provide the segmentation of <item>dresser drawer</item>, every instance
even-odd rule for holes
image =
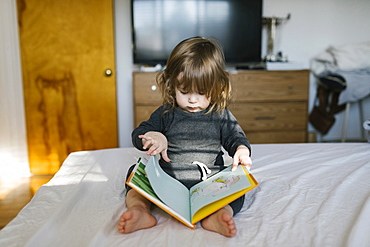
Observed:
[[[307,127],[307,103],[303,102],[278,102],[274,103],[244,103],[232,104],[229,108],[234,115],[245,132],[251,131],[262,130],[305,130]]]
[[[150,116],[159,106],[159,103],[158,105],[144,106],[138,105],[134,106],[134,128],[136,128],[142,122],[148,120]]]
[[[134,72],[133,75],[133,95],[135,104],[144,105],[160,105],[162,101],[161,97],[161,93],[157,85],[156,80],[156,76],[157,72]]]
[[[262,101],[307,101],[308,97],[308,90],[309,70],[300,70],[298,71],[246,71],[230,72],[233,91],[234,100],[239,102]]]
[[[307,115],[309,70],[301,70],[298,71],[230,71],[232,87],[233,87],[233,101],[229,107],[231,111],[235,116],[252,144],[263,143],[298,143],[307,141]],[[133,72],[134,121],[135,128],[142,122],[147,120],[152,112],[160,106],[162,101],[160,91],[156,83],[156,78],[157,72]]]
[[[302,143],[307,142],[307,132],[302,130],[303,131],[275,131],[271,132],[271,131],[250,132],[246,132],[246,135],[249,140],[251,144],[275,143]],[[252,152],[253,154],[253,149]]]

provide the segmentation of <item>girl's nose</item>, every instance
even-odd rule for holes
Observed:
[[[188,97],[188,102],[191,103],[196,103],[197,101],[197,95],[195,94],[189,94]]]

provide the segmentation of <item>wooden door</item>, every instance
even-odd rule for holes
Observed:
[[[113,5],[111,0],[17,0],[18,12],[25,106],[30,169],[33,174],[54,174],[70,152],[83,150],[92,150],[117,147],[118,140],[117,132],[116,92],[113,29]]]

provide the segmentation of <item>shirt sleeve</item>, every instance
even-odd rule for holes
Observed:
[[[225,109],[222,114],[221,125],[221,141],[223,146],[230,156],[231,157],[233,157],[237,149],[240,145],[245,145],[249,150],[251,156],[251,148],[250,143],[241,127],[238,123],[236,118],[233,115],[228,109]]]
[[[150,131],[153,131],[162,132],[163,126],[163,113],[164,109],[162,105],[161,107],[158,108],[153,112],[148,120],[141,123],[138,127],[133,130],[131,135],[132,139],[132,144],[138,149],[144,151],[143,148],[142,140],[138,136],[146,133]]]

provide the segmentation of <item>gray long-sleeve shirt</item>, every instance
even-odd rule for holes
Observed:
[[[170,107],[165,105],[160,107],[150,116],[149,120],[142,122],[132,133],[132,137],[133,145],[138,149],[143,150],[142,140],[138,136],[144,134],[149,131],[155,131],[160,132],[166,136],[168,143],[167,155],[172,161],[168,163],[161,159],[160,162],[162,168],[169,174],[180,181],[189,188],[193,185],[201,180],[202,175],[201,170],[196,164],[191,164],[195,161],[200,162],[208,166],[213,171],[207,176],[211,176],[223,168],[223,164],[221,146],[223,146],[230,156],[233,157],[238,146],[245,145],[250,149],[250,144],[243,131],[235,118],[230,111],[226,109],[218,113],[213,111],[209,114],[205,114],[209,109],[196,113],[187,113],[177,108],[165,113],[163,112]]]

